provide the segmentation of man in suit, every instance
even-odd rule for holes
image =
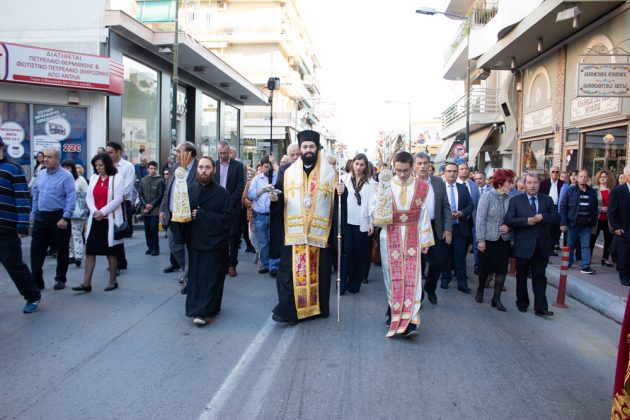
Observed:
[[[168,179],[163,199],[160,208],[159,219],[161,224],[170,231],[168,236],[171,255],[171,265],[163,270],[166,274],[181,268],[187,269],[185,262],[185,245],[181,240],[177,240],[181,232],[176,231],[176,225],[170,223],[174,197],[174,189],[173,185],[175,180],[174,171],[181,165],[180,158],[182,152],[188,152],[194,158],[185,169],[186,177],[188,186],[193,185],[196,181],[197,165],[198,161],[196,157],[197,151],[195,145],[190,142],[179,143],[176,149],[175,154],[176,163],[172,168],[171,175]],[[186,271],[182,277],[182,282],[187,276]]]
[[[230,231],[229,243],[228,274],[234,278],[237,274],[236,267],[238,263],[238,253],[240,245],[242,203],[241,199],[245,183],[244,167],[242,163],[230,158],[230,142],[223,140],[218,143],[217,148],[219,159],[215,175],[215,181],[228,191],[232,203],[232,207],[234,214],[234,221]]]
[[[559,208],[560,202],[559,203],[560,192],[564,183],[563,181],[559,179],[560,172],[559,167],[553,166],[550,170],[550,177],[541,181],[540,186],[540,193],[548,195],[552,200],[557,209]],[[551,238],[554,248],[559,249],[559,241],[561,232],[559,224],[550,226],[552,238]],[[552,256],[557,256],[557,252],[552,251]]]
[[[441,288],[447,289],[448,285],[451,280],[451,272],[453,267],[457,278],[458,290],[469,295],[472,290],[468,287],[466,271],[466,253],[467,245],[470,241],[470,218],[474,210],[474,205],[470,194],[467,188],[463,185],[456,182],[458,170],[458,166],[453,163],[447,163],[444,170],[446,185],[446,193],[452,218],[452,241],[450,245],[446,245],[445,263],[441,275]]]
[[[436,288],[438,279],[441,273],[447,251],[447,247],[451,245],[452,239],[452,233],[451,210],[446,192],[446,186],[440,177],[432,176],[429,175],[430,157],[427,153],[419,152],[414,155],[414,169],[416,176],[426,182],[429,187],[426,200],[433,232],[435,245],[429,248],[426,259],[422,258],[424,274],[424,261],[427,261],[429,265],[429,270],[424,288],[429,300],[432,304],[437,304]]]
[[[550,316],[554,313],[549,311],[546,296],[547,281],[545,272],[552,249],[550,229],[550,225],[559,223],[559,217],[552,200],[549,196],[539,193],[540,184],[538,174],[532,172],[525,175],[525,182],[526,192],[511,198],[505,218],[505,223],[514,230],[514,245],[513,254],[516,259],[516,281],[517,307],[520,312],[526,312],[529,305],[529,297],[527,289],[527,279],[530,268],[532,273],[532,286],[534,294],[534,307],[536,316]]]
[[[618,186],[613,189],[610,195],[608,206],[608,219],[611,230],[615,236],[617,255],[617,269],[621,284],[625,286],[630,286],[630,213],[628,210],[630,207],[630,165],[627,165],[624,169],[626,183]]]
[[[477,185],[476,182],[470,179],[470,170],[468,164],[464,162],[458,164],[457,184],[466,186],[473,202],[473,206],[474,206],[469,225],[470,233],[468,237],[469,239],[466,245],[466,252],[468,249],[468,245],[472,244],[476,244],[476,235],[474,226],[476,218],[476,210],[481,194]],[[476,246],[472,246],[472,250],[474,255],[474,274],[478,275],[478,250]]]

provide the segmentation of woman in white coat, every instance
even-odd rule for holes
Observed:
[[[370,219],[368,208],[375,183],[372,179],[367,156],[361,153],[356,155],[352,161],[351,171],[340,178],[348,190],[345,205],[347,216],[347,223],[344,224],[342,236],[343,240],[343,249],[340,274],[341,280],[340,294],[344,295],[346,290],[350,293],[358,293],[363,279],[364,279],[369,255],[367,251],[370,247],[369,236],[373,234],[369,227]]]
[[[103,290],[108,291],[114,290],[119,286],[116,280],[117,270],[117,260],[118,248],[122,245],[122,240],[114,241],[114,225],[118,226],[124,221],[121,205],[123,198],[124,181],[122,175],[117,175],[117,170],[110,157],[107,153],[100,153],[93,157],[91,162],[95,173],[90,180],[86,201],[89,211],[87,228],[85,273],[83,283],[79,286],[71,288],[75,291],[91,292],[92,288],[91,283],[93,272],[95,267],[96,255],[107,255],[109,267],[109,285]]]

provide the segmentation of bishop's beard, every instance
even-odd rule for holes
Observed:
[[[209,174],[201,174],[197,173],[196,177],[198,182],[204,185],[206,185],[213,181],[213,175]]]
[[[302,159],[303,163],[307,166],[311,166],[315,164],[317,161],[318,153],[315,153],[309,152],[303,155],[302,154]]]

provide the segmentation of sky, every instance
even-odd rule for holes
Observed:
[[[332,127],[340,141],[355,151],[372,150],[379,131],[397,130],[406,133],[408,125],[408,109],[406,104],[386,104],[385,101],[397,101],[410,102],[413,122],[439,117],[444,109],[464,94],[461,83],[442,80],[444,55],[460,23],[440,15],[427,16],[415,13],[416,8],[425,6],[443,10],[443,0],[297,0],[303,18],[316,49],[321,66],[319,76],[322,99],[336,101],[336,127]]]

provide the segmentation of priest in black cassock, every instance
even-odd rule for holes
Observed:
[[[185,224],[184,235],[189,256],[189,272],[188,291],[186,301],[186,315],[193,318],[194,325],[202,326],[206,324],[208,317],[214,316],[220,311],[224,284],[228,261],[228,240],[231,223],[234,216],[228,192],[218,184],[214,182],[214,175],[216,168],[214,160],[209,157],[203,157],[198,161],[197,170],[197,181],[189,186],[189,198],[193,221]]]
[[[336,171],[319,153],[320,145],[319,133],[308,129],[297,134],[301,157],[285,170],[283,178],[277,181],[276,188],[281,191],[270,195],[272,212],[282,212],[284,221],[284,241],[281,252],[281,260],[277,281],[278,303],[273,310],[272,319],[277,322],[292,323],[314,316],[325,318],[329,316],[329,304],[332,262],[335,257],[336,209],[338,194],[347,194],[343,183],[339,183]]]

